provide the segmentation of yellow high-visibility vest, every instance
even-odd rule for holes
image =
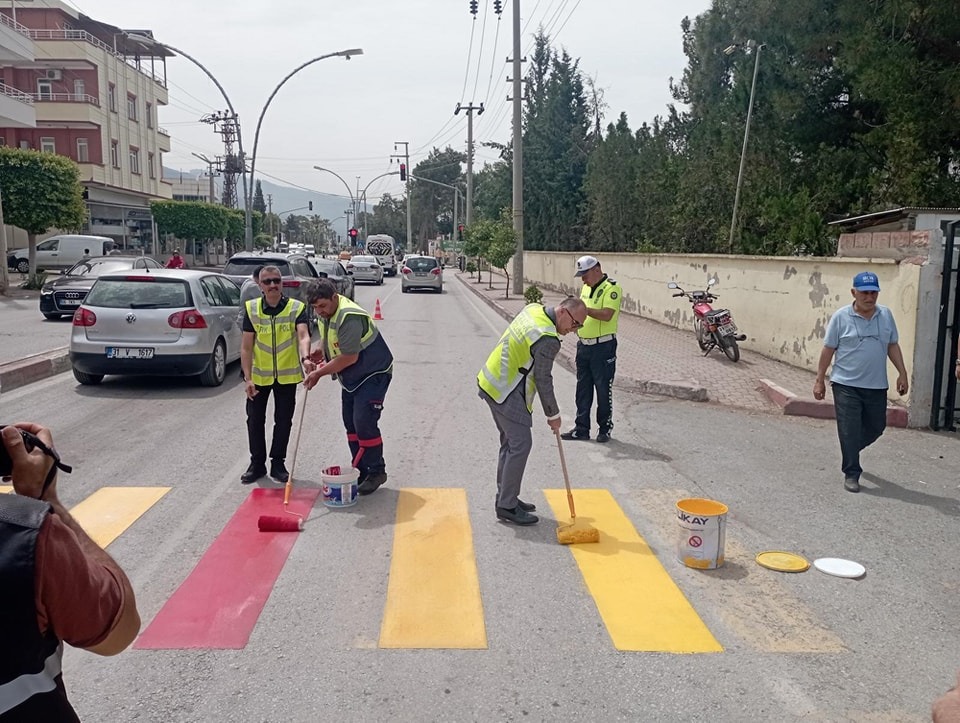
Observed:
[[[264,314],[263,305],[265,301],[262,297],[245,302],[247,313],[255,331],[255,341],[253,354],[251,380],[258,386],[269,386],[276,382],[283,384],[299,384],[304,378],[300,363],[298,337],[296,326],[296,320],[305,309],[304,302],[289,298],[283,309],[275,317]]]

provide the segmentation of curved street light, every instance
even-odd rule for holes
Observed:
[[[316,170],[329,173],[339,179],[344,185],[347,191],[349,199],[351,200],[351,207],[353,210],[354,216],[356,218],[357,202],[349,185],[342,176],[331,170],[320,166],[315,165],[312,167]]]
[[[354,48],[321,55],[307,61],[289,72],[275,87],[267,99],[259,115],[255,131],[253,149],[252,148],[250,173],[251,179],[255,179],[255,169],[256,157],[261,126],[266,112],[277,93],[290,78],[308,66],[325,59],[333,57],[343,57],[349,60],[352,56],[365,54],[361,48]],[[248,250],[252,250],[253,246],[251,215],[251,203],[247,203],[245,211],[245,243]]]
[[[364,209],[364,237],[366,237],[366,228],[367,212],[366,208],[367,198],[367,191],[374,182],[385,177],[395,175],[399,175],[399,171],[391,171],[380,174],[369,181],[357,198],[358,208],[361,198],[363,199]]]

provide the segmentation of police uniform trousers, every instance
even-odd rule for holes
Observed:
[[[360,482],[371,475],[385,471],[385,463],[383,455],[383,444],[379,424],[384,402],[385,395],[392,379],[392,373],[383,373],[374,376],[364,382],[354,392],[341,389],[342,417],[353,462],[353,466],[360,471]]]
[[[248,440],[251,462],[259,467],[265,466],[267,454],[265,436],[265,423],[268,400],[272,393],[274,400],[274,423],[270,459],[282,462],[285,458],[293,421],[298,383],[282,384],[275,381],[272,385],[264,386],[256,385],[257,394],[246,402]]]
[[[616,366],[617,338],[589,346],[578,341],[576,357],[576,403],[577,413],[575,421],[575,428],[580,434],[588,435],[590,431],[590,414],[595,392],[597,399],[597,412],[596,419],[600,432],[609,434],[613,427],[612,414],[612,384],[614,379]]]

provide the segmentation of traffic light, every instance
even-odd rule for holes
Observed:
[[[470,0],[469,5],[471,14],[476,16],[478,11],[478,0]]]
[[[312,201],[308,201],[308,210],[312,211],[313,209],[313,201],[311,200]]]
[[[401,163],[399,167],[400,168],[399,175],[401,181],[406,181],[407,178],[406,165],[405,163]]]
[[[462,224],[458,224],[457,231],[458,229],[458,239],[462,239],[464,228],[464,224],[460,223]]]
[[[358,234],[358,230],[355,228],[350,228],[348,232],[349,237],[351,242],[351,244],[355,244]]]

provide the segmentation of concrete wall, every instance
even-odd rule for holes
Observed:
[[[815,372],[827,324],[835,310],[853,301],[850,291],[854,274],[868,269],[879,275],[881,288],[879,303],[890,307],[897,321],[901,345],[911,381],[911,397],[900,398],[893,390],[890,397],[908,403],[912,425],[928,421],[932,382],[929,353],[918,355],[916,349],[929,350],[936,340],[936,311],[939,301],[940,265],[920,251],[901,261],[891,258],[777,257],[664,254],[598,254],[604,270],[623,287],[622,311],[692,332],[692,308],[685,299],[673,298],[666,284],[673,280],[686,290],[703,289],[710,278],[715,279],[716,308],[729,307],[741,332],[748,336],[740,347]],[[573,277],[577,253],[524,252],[524,272],[527,282],[579,296],[580,282]],[[915,248],[925,245],[911,234],[910,245]],[[891,363],[888,369],[892,386],[897,374]],[[939,242],[939,231],[928,232]]]

